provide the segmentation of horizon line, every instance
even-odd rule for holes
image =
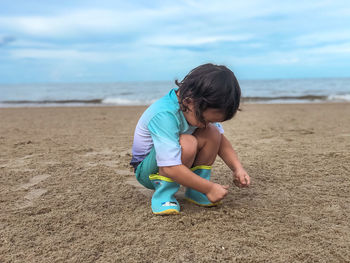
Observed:
[[[68,84],[103,84],[126,83],[150,83],[173,82],[177,79],[176,78],[172,80],[146,80],[124,81],[117,81],[119,80],[111,81],[102,81],[104,80],[98,81],[40,81],[34,82],[36,81],[30,82],[0,82],[0,86],[7,85],[35,85],[40,84],[38,85],[53,84],[63,84],[61,85]],[[267,81],[300,80],[320,80],[325,79],[323,80],[338,79],[350,79],[350,76],[346,77],[307,77],[285,78],[250,78],[252,79],[244,78],[237,78],[239,82],[240,81]]]

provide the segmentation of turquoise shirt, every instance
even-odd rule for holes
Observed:
[[[142,161],[146,157],[153,147],[155,148],[157,165],[160,167],[178,165],[182,164],[181,159],[181,148],[179,140],[181,134],[191,134],[195,131],[196,127],[189,125],[183,114],[179,104],[175,89],[172,89],[169,93],[150,106],[143,114],[139,120],[135,130],[132,151],[132,157],[131,164],[136,164]],[[220,131],[223,132],[220,124],[217,125]]]

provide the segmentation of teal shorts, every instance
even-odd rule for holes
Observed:
[[[149,189],[155,189],[149,178],[149,175],[153,174],[158,173],[159,169],[157,165],[155,148],[153,147],[149,154],[146,157],[137,167],[136,171],[135,172],[136,178],[140,184],[144,186]]]

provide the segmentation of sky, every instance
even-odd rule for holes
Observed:
[[[350,1],[333,0],[283,1],[278,0],[212,1],[193,1],[148,0],[132,1],[106,0],[95,1],[87,0],[68,1],[64,0],[0,0],[0,83],[110,82],[129,81],[171,81],[178,78],[182,78],[193,68],[204,63],[224,64],[233,70],[239,79],[273,79],[350,77]]]

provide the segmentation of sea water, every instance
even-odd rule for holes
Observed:
[[[10,85],[0,84],[0,107],[57,106],[100,105],[149,105],[169,92],[169,90],[177,86],[173,81],[164,81],[162,82],[127,82],[105,83],[59,83],[37,84],[14,84]],[[330,78],[328,79],[293,79],[271,80],[239,80],[242,92],[243,102],[250,103],[298,103],[321,102],[350,102],[350,78]]]

